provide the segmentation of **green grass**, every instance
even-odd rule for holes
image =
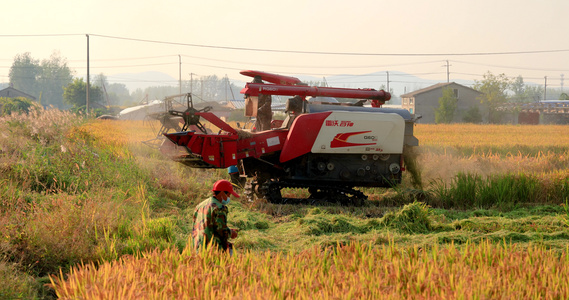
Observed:
[[[0,281],[4,283],[0,289],[0,296],[32,299],[53,297],[43,284],[49,274],[66,273],[74,266],[91,262],[97,265],[107,261],[114,261],[125,255],[143,253],[156,249],[174,248],[181,251],[188,245],[194,207],[210,194],[210,186],[219,178],[229,178],[224,170],[190,169],[163,157],[155,150],[140,144],[128,144],[117,153],[116,147],[105,147],[105,141],[78,128],[88,120],[55,110],[2,118],[0,125],[0,161]],[[358,242],[375,245],[396,245],[403,249],[416,247],[427,248],[452,243],[459,246],[489,240],[495,243],[539,244],[556,251],[564,251],[569,244],[569,205],[569,179],[562,176],[545,178],[533,174],[507,173],[484,177],[473,173],[461,173],[450,179],[419,185],[420,176],[418,172],[414,178],[405,178],[402,186],[392,189],[362,189],[371,198],[361,207],[331,205],[319,206],[253,203],[235,199],[230,204],[229,225],[241,231],[234,243],[237,253],[249,251],[262,252],[266,250],[297,253],[315,247],[326,248]],[[305,195],[307,191],[288,189],[283,193],[298,196]]]
[[[485,178],[479,175],[470,173],[459,173],[448,183],[442,180],[434,181],[432,191],[433,205],[445,208],[462,208],[466,209],[479,208],[489,208],[496,207],[508,210],[514,208],[518,205],[537,204],[548,204],[553,203],[560,204],[569,197],[569,178],[564,177],[544,180],[535,175],[521,173],[517,174],[502,174],[489,176]]]

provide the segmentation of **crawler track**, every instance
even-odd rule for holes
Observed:
[[[245,193],[251,201],[255,196],[259,198],[263,198],[272,203],[285,204],[308,204],[312,205],[330,203],[338,203],[344,205],[352,205],[359,206],[363,204],[367,197],[364,193],[351,187],[341,186],[333,186],[324,184],[304,183],[284,181],[267,181],[261,184],[255,181],[248,183],[245,187]],[[310,197],[305,199],[299,198],[283,198],[280,191],[284,188],[296,188],[309,189]]]

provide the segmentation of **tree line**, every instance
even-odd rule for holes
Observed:
[[[51,106],[61,109],[69,109],[80,111],[85,109],[87,84],[83,78],[76,77],[75,71],[70,69],[66,59],[56,50],[48,59],[39,60],[34,58],[27,52],[16,56],[10,69],[9,74],[10,85],[17,89],[36,97],[37,101],[44,107]],[[525,84],[522,76],[511,79],[504,74],[495,75],[488,71],[480,81],[475,81],[473,88],[481,92],[480,103],[486,108],[487,118],[490,123],[499,123],[502,114],[499,108],[506,103],[511,102],[523,103],[541,100],[544,93],[542,86],[531,85]],[[109,83],[107,76],[101,73],[94,77],[89,88],[90,107],[97,108],[103,108],[136,105],[146,100],[159,99],[180,93],[180,86],[160,86],[150,87],[129,92],[125,84],[119,83]],[[197,101],[223,101],[242,97],[238,94],[241,88],[231,83],[225,78],[220,78],[214,75],[200,77],[195,79],[182,81],[181,86],[182,93],[186,93],[191,91]],[[456,99],[452,91],[444,91],[435,112],[435,122],[440,123],[452,122],[456,109]],[[463,116],[463,122],[480,122],[482,118],[481,111],[474,107]],[[566,94],[561,94],[560,99],[569,98]]]
[[[29,52],[17,55],[14,60],[9,72],[9,84],[14,88],[31,95],[44,107],[51,106],[61,109],[69,109],[77,111],[85,110],[86,104],[86,98],[87,84],[84,78],[76,77],[75,71],[70,69],[65,58],[56,50],[48,59],[41,60],[33,58]],[[180,93],[180,86],[157,86],[140,89],[130,92],[124,83],[109,83],[107,76],[101,73],[90,80],[89,92],[90,108],[107,108],[111,106],[129,106],[138,104],[146,100],[159,99]],[[196,101],[223,101],[240,97],[240,88],[231,83],[225,78],[220,78],[215,75],[199,77],[195,79],[182,81],[181,89],[183,93],[192,92]]]
[[[506,103],[513,104],[521,104],[534,102],[544,100],[544,87],[537,85],[529,85],[525,83],[521,75],[512,79],[503,74],[495,75],[488,70],[481,81],[475,80],[474,89],[482,93],[478,99],[485,110],[486,116],[489,123],[501,123],[504,113],[502,108]],[[445,88],[439,100],[439,105],[435,112],[435,123],[451,123],[455,118],[458,99],[451,88]],[[471,123],[481,123],[483,118],[482,113],[477,106],[472,106],[463,116],[463,121]],[[558,95],[558,100],[569,100],[569,96],[565,93],[551,89],[550,95]]]

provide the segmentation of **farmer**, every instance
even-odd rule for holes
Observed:
[[[259,94],[258,99],[256,119],[255,125],[256,131],[262,131],[271,129],[272,113],[272,99],[271,95],[267,95]],[[257,75],[252,82],[255,83],[262,83],[262,79]]]
[[[226,180],[219,180],[214,183],[212,190],[213,195],[198,205],[195,210],[193,218],[194,224],[192,234],[195,249],[199,249],[200,246],[211,243],[220,249],[228,251],[232,254],[232,245],[228,240],[231,238],[236,238],[238,234],[237,230],[228,228],[227,225],[227,219],[228,209],[226,205],[230,202],[230,196],[240,197],[234,190],[231,183]]]

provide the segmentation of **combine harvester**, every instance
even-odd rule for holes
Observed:
[[[310,203],[317,201],[338,202],[346,204],[361,204],[368,197],[354,187],[391,187],[400,183],[404,169],[403,156],[405,148],[419,145],[413,134],[415,118],[406,110],[380,107],[392,97],[387,91],[370,89],[358,89],[306,86],[298,78],[256,71],[242,71],[241,74],[256,78],[242,89],[247,105],[246,112],[256,107],[259,96],[274,95],[289,96],[286,107],[287,118],[270,130],[251,132],[232,127],[208,110],[195,110],[189,94],[187,111],[170,111],[174,115],[181,116],[186,123],[180,132],[164,134],[177,147],[179,153],[171,158],[192,168],[227,168],[238,171],[240,181],[244,186],[246,195],[252,200],[256,197],[275,203],[296,203],[306,200]],[[311,195],[308,199],[283,198],[280,190],[284,188],[306,188]],[[353,103],[330,103],[306,100],[306,97],[333,97],[359,99]],[[201,117],[220,129],[218,134],[208,134],[200,121]],[[173,145],[165,142],[163,152],[171,152]],[[370,100],[371,107],[362,106]],[[180,146],[184,151],[180,155]]]

